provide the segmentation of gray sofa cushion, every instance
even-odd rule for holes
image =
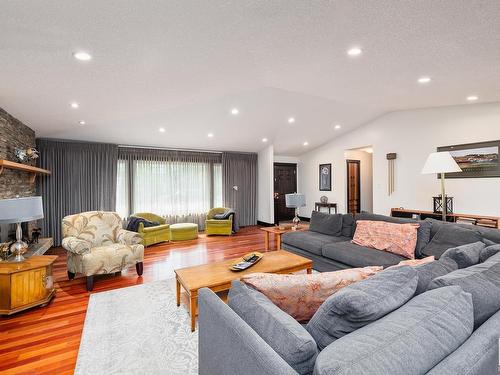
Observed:
[[[483,263],[455,271],[435,279],[429,284],[429,289],[433,289],[445,286],[456,285],[460,286],[465,291],[472,295],[474,310],[474,320],[476,328],[494,314],[500,309],[500,253],[491,257]]]
[[[320,233],[333,236],[342,236],[342,214],[330,214],[322,213],[317,211],[313,211],[311,216],[309,230]]]
[[[342,236],[352,238],[354,233],[354,216],[350,213],[346,214],[344,214],[342,220]]]
[[[481,263],[484,262],[492,256],[497,254],[500,253],[500,244],[496,244],[494,245],[488,246],[481,250],[479,262],[480,261]]]
[[[322,255],[322,247],[326,244],[336,242],[346,241],[348,239],[341,237],[336,237],[323,234],[317,232],[309,231],[291,231],[282,235],[282,242],[289,245],[302,249],[314,254],[318,255]]]
[[[428,263],[422,265],[416,266],[414,268],[418,275],[418,283],[417,288],[415,294],[418,295],[426,291],[427,291],[428,287],[432,280],[438,277],[443,276],[449,273],[458,269],[458,265],[453,259],[449,258],[441,258],[441,259]]]
[[[421,375],[430,370],[467,340],[473,331],[472,303],[470,294],[464,292],[458,287],[449,287],[419,295],[400,308],[381,319],[331,344],[318,355],[313,375],[329,375],[334,374],[351,375]]]
[[[477,329],[473,333],[461,346],[442,361],[431,370],[427,375],[498,375],[498,339],[500,336],[500,313],[499,311]]]
[[[348,241],[338,242],[329,244],[325,244],[322,248],[322,255],[330,259],[355,267],[373,266],[377,265],[386,267],[397,264],[401,261],[407,259],[396,254],[371,248],[360,246]]]
[[[303,326],[290,316],[273,304],[266,296],[259,292],[246,286],[239,281],[233,281],[228,297],[228,305],[270,346],[296,371],[300,374],[311,374],[318,351],[315,341]]]
[[[482,237],[487,239],[495,243],[500,244],[500,230],[493,228],[489,228],[480,226],[476,226],[468,224],[460,224],[445,222],[438,220],[428,218],[424,220],[432,223],[431,234],[431,238],[436,234],[443,225],[454,227],[460,227],[466,229],[472,229],[478,231]]]
[[[383,271],[368,279],[347,286],[331,296],[324,302],[310,320],[306,327],[316,342],[319,348],[323,349],[336,340],[358,329],[375,321],[406,303],[415,293],[418,279],[416,271],[407,266],[402,266]]]
[[[419,221],[409,218],[403,218],[367,213],[363,213],[356,215],[355,220],[356,222],[360,220],[380,221],[384,221],[397,224],[416,223],[421,224],[417,231],[417,242],[415,250],[415,256],[419,258],[423,257],[422,251],[429,242],[431,237],[432,223],[424,221]],[[354,226],[354,230],[357,228]]]
[[[480,241],[473,243],[451,248],[445,251],[441,257],[442,258],[450,258],[454,260],[457,264],[459,268],[466,268],[479,263],[480,259],[480,254],[482,250],[486,247],[484,243]]]
[[[473,228],[463,228],[458,226],[446,225],[441,225],[439,231],[434,236],[427,246],[423,249],[422,253],[426,256],[435,256],[438,260],[445,251],[451,248],[481,241],[481,235]]]

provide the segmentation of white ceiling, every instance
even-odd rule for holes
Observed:
[[[467,95],[478,94],[481,102],[500,101],[500,0],[376,0],[307,1],[299,0],[269,1],[217,1],[89,0],[31,1],[2,1],[0,13],[0,106],[36,130],[38,136],[169,147],[223,150],[257,151],[263,148],[262,138],[267,137],[274,144],[275,154],[298,155],[389,111],[434,106],[465,104]],[[93,59],[85,63],[74,60],[72,53],[81,49],[91,52]],[[354,45],[362,47],[364,54],[357,58],[346,57],[346,50]],[[420,75],[430,75],[434,81],[424,86],[415,82]],[[77,111],[68,106],[73,100],[81,105]],[[239,116],[229,114],[232,107],[240,108]],[[286,123],[289,116],[297,118],[293,125]],[[343,124],[340,131],[332,130],[335,123]],[[86,126],[78,126],[78,120],[86,120]],[[158,127],[166,127],[166,133],[158,133]]]

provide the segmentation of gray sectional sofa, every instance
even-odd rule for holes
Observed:
[[[274,304],[265,295],[241,282],[234,281],[226,304],[209,289],[201,289],[199,293],[199,375],[349,375],[421,375],[498,375],[499,366],[500,308],[500,244],[500,231],[482,231],[478,228],[462,227],[438,222],[425,225],[430,236],[420,244],[421,257],[433,252],[440,260],[414,267],[402,266],[389,268],[368,279],[347,286],[328,298],[316,312],[309,322],[298,322]],[[341,258],[336,254],[334,260],[325,256],[327,246],[349,241],[350,236],[335,236],[319,232],[320,236],[313,235],[314,240],[302,243],[322,266],[343,268],[349,267],[348,262],[364,265],[365,260]],[[323,218],[321,222],[337,228],[339,217]],[[400,261],[371,255],[371,260],[383,259],[388,264]],[[330,241],[324,236],[344,237],[344,241]],[[442,251],[452,240],[460,245]],[[312,229],[317,229],[313,220]]]

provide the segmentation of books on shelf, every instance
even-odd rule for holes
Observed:
[[[477,220],[473,218],[461,217],[457,217],[456,222],[456,223],[460,224],[464,224],[475,225],[477,224]]]

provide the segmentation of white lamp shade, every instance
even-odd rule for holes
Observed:
[[[302,207],[306,206],[305,195],[303,194],[298,193],[295,193],[291,194],[287,194],[285,195],[285,199],[286,207],[291,208],[295,208]]]
[[[43,214],[42,197],[28,197],[24,198],[5,199],[0,200],[0,223],[20,223],[39,219],[43,218]]]
[[[453,158],[449,152],[445,151],[446,152],[437,152],[431,153],[428,157],[424,166],[422,170],[422,174],[446,173],[461,172],[462,170]]]

